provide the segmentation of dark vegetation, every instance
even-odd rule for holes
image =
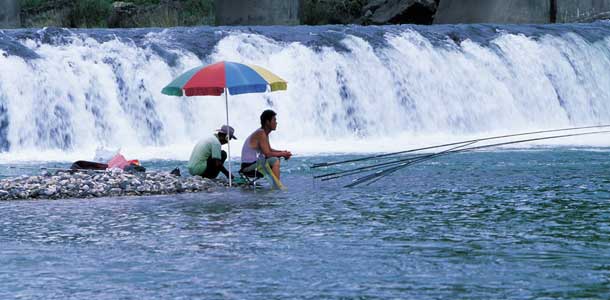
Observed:
[[[113,13],[113,3],[122,1],[106,0],[21,0],[22,20],[30,20],[23,26],[30,27],[54,26],[71,27],[108,27],[108,21]],[[127,0],[122,2],[134,3],[136,8],[134,13],[132,27],[160,27],[181,26],[214,25],[214,0]]]
[[[163,27],[186,26],[215,25],[215,15],[214,0],[126,0],[122,1],[110,0],[20,0],[22,9],[21,18],[23,27],[42,27],[46,26],[90,28],[95,27]],[[367,0],[301,0],[301,23],[307,25],[342,24],[401,24],[405,23],[424,24],[432,24],[435,11],[418,4],[413,5],[408,9],[390,19],[385,19],[377,23],[372,23],[363,15],[371,3],[383,3],[383,1]]]
[[[368,0],[304,0],[302,3],[302,18],[303,16],[302,23],[309,25],[338,24],[345,24],[350,23],[361,16],[363,7],[370,1]]]

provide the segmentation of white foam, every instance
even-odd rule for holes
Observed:
[[[610,123],[610,39],[590,43],[574,34],[533,39],[522,35],[502,34],[487,47],[467,40],[448,48],[437,47],[416,31],[405,29],[403,33],[386,36],[388,47],[374,48],[362,38],[347,36],[342,42],[347,51],[338,52],[331,48],[312,49],[302,44],[280,42],[258,35],[233,32],[221,40],[206,61],[230,60],[264,66],[288,81],[288,90],[276,93],[229,96],[231,124],[240,138],[231,148],[235,158],[240,151],[241,143],[258,125],[258,116],[263,109],[272,108],[278,113],[278,131],[271,135],[274,148],[292,150],[295,154],[391,152],[497,134],[594,124]],[[71,43],[64,45],[40,44],[30,40],[23,43],[40,55],[42,59],[26,61],[13,56],[0,56],[0,97],[7,111],[9,152],[0,154],[0,162],[23,161],[68,161],[93,158],[96,148],[120,148],[128,158],[147,159],[157,158],[186,160],[196,140],[206,137],[225,122],[224,97],[173,97],[162,95],[159,91],[181,72],[204,63],[188,51],[172,50],[178,57],[176,66],[171,67],[153,51],[117,40],[101,42],[81,36],[73,36]],[[588,136],[534,143],[543,145],[609,147],[610,139],[606,136]],[[157,43],[162,34],[151,34],[146,37]]]

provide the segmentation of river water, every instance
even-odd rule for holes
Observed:
[[[346,182],[314,182],[309,167],[313,162],[362,157],[353,155],[300,157],[285,162],[283,179],[288,188],[285,192],[242,189],[209,193],[123,198],[17,201],[0,203],[0,298],[7,299],[287,299],[607,299],[610,295],[610,163],[610,148],[553,147],[549,148],[510,149],[451,155],[412,166],[371,185],[347,189],[340,186]],[[147,161],[143,164],[154,170],[169,170],[183,161]]]

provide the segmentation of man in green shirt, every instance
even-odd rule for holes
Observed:
[[[227,157],[227,153],[221,149],[221,145],[227,144],[229,139],[237,139],[234,135],[234,129],[227,125],[223,125],[216,133],[209,137],[201,140],[197,143],[192,152],[187,166],[189,173],[194,176],[197,175],[207,178],[216,178],[221,171],[228,179],[229,175],[228,170],[224,167],[224,163]]]

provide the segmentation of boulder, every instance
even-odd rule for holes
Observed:
[[[126,2],[114,2],[112,6],[112,11],[109,16],[107,22],[109,28],[126,28],[135,27],[135,23],[133,18],[138,11],[138,7],[134,3]]]
[[[358,23],[365,24],[404,24],[408,23],[415,24],[428,25],[433,23],[433,17],[437,8],[437,4],[435,0],[373,0],[363,7],[362,12],[363,17],[359,21]]]

